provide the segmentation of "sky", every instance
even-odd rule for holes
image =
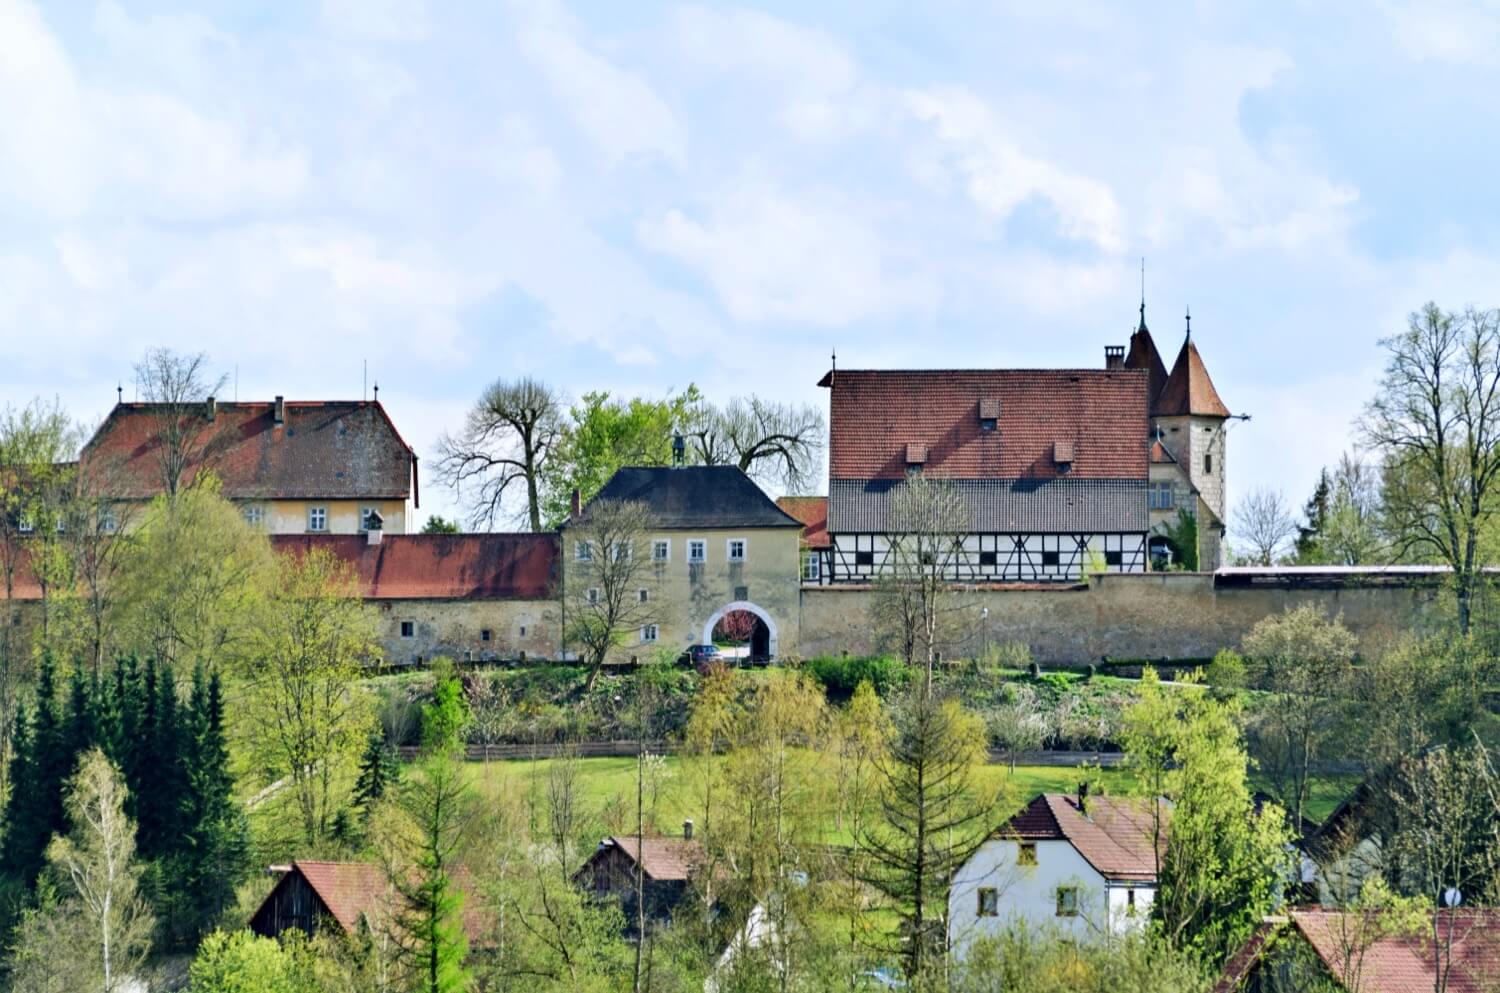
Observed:
[[[1143,256],[1148,322],[1169,366],[1191,306],[1194,339],[1227,406],[1253,418],[1231,429],[1227,464],[1232,501],[1263,484],[1301,504],[1321,467],[1354,442],[1353,423],[1381,372],[1380,344],[1421,304],[1500,306],[1500,3],[1394,0],[1129,4],[929,1],[724,4],[354,0],[275,4],[0,0],[0,405],[56,397],[83,423],[99,421],[147,347],[205,352],[241,399],[350,399],[370,382],[424,460],[490,380],[532,374],[567,391],[660,396],[694,382],[713,399],[748,394],[827,407],[817,382],[836,348],[841,368],[1102,366],[1105,345],[1124,345],[1137,317]],[[452,514],[453,497],[425,482],[423,511]]]

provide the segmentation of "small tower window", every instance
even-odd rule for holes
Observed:
[[[1204,455],[1204,474],[1213,474],[1213,455],[1210,453]]]

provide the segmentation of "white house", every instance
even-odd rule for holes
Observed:
[[[1153,840],[1157,834],[1150,800],[1095,796],[1082,789],[1078,795],[1040,794],[985,842],[954,875],[949,894],[949,940],[958,951],[976,938],[997,935],[1008,922],[1019,921],[1079,938],[1140,927],[1148,916],[1157,889],[1157,863]],[[1164,832],[1169,806],[1159,799],[1158,807]]]

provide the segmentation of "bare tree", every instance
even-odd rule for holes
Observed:
[[[821,411],[810,405],[798,406],[772,402],[753,397],[732,399],[721,409],[704,402],[695,407],[683,428],[690,450],[690,461],[706,465],[735,465],[754,478],[792,492],[801,492],[817,481],[826,427]]]
[[[1376,472],[1356,454],[1346,452],[1341,456],[1332,476],[1333,489],[1331,503],[1320,541],[1325,555],[1333,562],[1344,565],[1356,565],[1378,561],[1388,554],[1379,527],[1379,493]]]
[[[466,487],[470,490],[466,503],[472,526],[491,528],[512,515],[506,498],[518,488],[524,491],[525,507],[517,516],[527,521],[532,532],[542,530],[540,483],[544,464],[565,433],[564,402],[560,393],[538,380],[525,377],[515,380],[498,380],[489,386],[467,416],[462,432],[456,437],[445,434],[438,439],[437,479],[450,485],[462,499]]]
[[[1278,491],[1259,486],[1247,495],[1234,509],[1231,530],[1236,539],[1243,541],[1248,547],[1246,558],[1251,565],[1273,566],[1286,550],[1288,542],[1297,534],[1297,526],[1283,495]]]
[[[210,379],[207,354],[180,355],[167,348],[150,349],[135,368],[140,396],[148,403],[153,425],[154,452],[164,492],[173,499],[184,484],[183,477],[189,466],[201,467],[212,461],[217,433],[206,429],[210,424],[206,400],[220,392],[228,381],[224,375]]]
[[[1430,302],[1420,312],[1411,314],[1405,332],[1381,341],[1389,356],[1377,396],[1367,405],[1361,426],[1366,440],[1382,457],[1384,514],[1399,554],[1411,551],[1433,555],[1452,569],[1460,631],[1470,631],[1473,601],[1480,577],[1480,540],[1496,509],[1496,482],[1500,477],[1500,311],[1469,309],[1460,314],[1445,312]]]
[[[898,644],[902,657],[910,664],[925,664],[927,685],[931,686],[934,665],[951,634],[957,636],[955,620],[965,610],[965,601],[953,582],[964,536],[970,529],[972,517],[964,495],[949,482],[916,475],[903,482],[890,493],[886,523],[889,544],[885,561],[876,583],[876,596],[872,606],[877,627]]]
[[[565,532],[565,643],[578,646],[590,671],[586,687],[591,690],[610,650],[624,643],[632,632],[638,633],[656,621],[656,580],[647,549],[640,548],[650,527],[650,515],[644,504],[598,500],[591,502]],[[657,647],[641,638],[647,650]]]

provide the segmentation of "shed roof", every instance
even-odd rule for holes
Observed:
[[[924,474],[941,478],[978,480],[1143,479],[1147,478],[1148,376],[1143,370],[839,370],[824,377],[820,384],[830,386],[830,480],[900,479],[907,473],[907,445],[925,445]],[[980,404],[998,401],[999,415],[992,431],[981,425]],[[1056,444],[1072,443],[1074,456],[1070,465],[1053,461]]]
[[[101,479],[107,492],[124,499],[147,499],[162,491],[159,458],[163,418],[173,418],[190,439],[186,482],[209,468],[221,479],[223,496],[232,499],[405,499],[414,494],[416,457],[378,401],[285,401],[283,424],[275,422],[275,402],[217,403],[211,420],[206,404],[179,409],[152,403],[118,403],[82,450],[81,467]]]
[[[313,549],[325,549],[354,570],[365,599],[504,599],[525,600],[546,599],[552,597],[559,555],[559,539],[556,533],[480,533],[450,534],[384,535],[379,544],[371,545],[365,535],[273,535],[272,548],[279,553],[301,555]]]
[[[1070,842],[1082,857],[1106,879],[1154,882],[1156,875],[1156,857],[1153,852],[1154,829],[1149,800],[1094,795],[1088,798],[1085,813],[1076,796],[1057,794],[1040,794],[1002,828],[999,836],[1021,840],[1064,840]],[[1164,800],[1157,800],[1165,814],[1168,809]]]
[[[627,467],[618,469],[590,503],[602,500],[643,503],[650,513],[655,527],[671,529],[692,528],[708,529],[802,527],[801,522],[781,509],[737,466],[679,466],[675,467]]]

